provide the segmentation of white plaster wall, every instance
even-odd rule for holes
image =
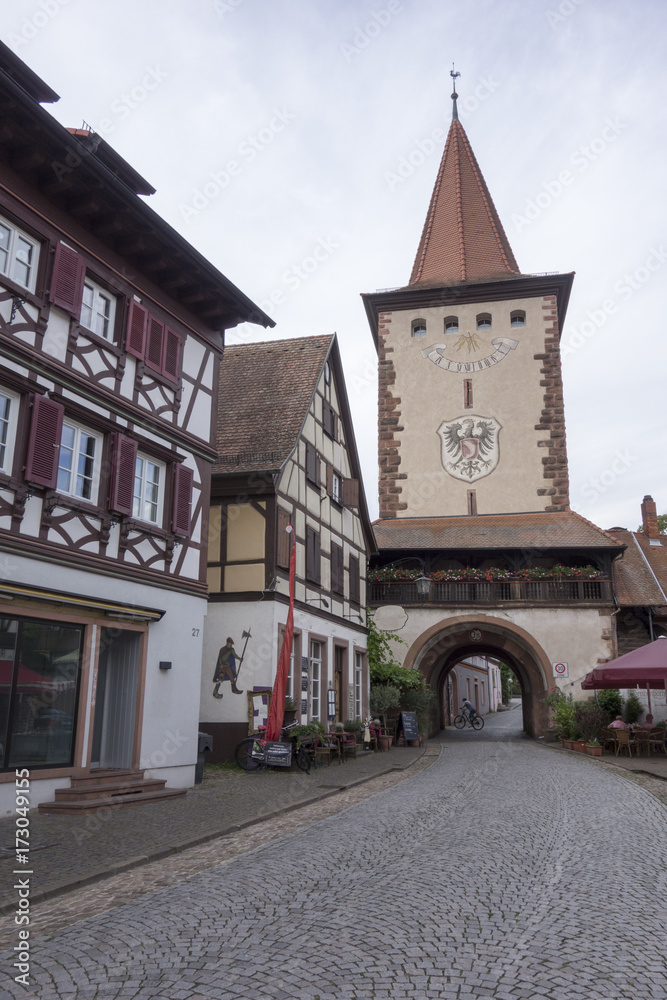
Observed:
[[[35,810],[40,803],[53,801],[56,788],[69,788],[71,780],[67,777],[51,779],[47,778],[40,780],[31,780],[29,789],[30,809]],[[0,817],[13,815],[16,807],[16,795],[13,771],[12,780],[5,783],[0,783]]]

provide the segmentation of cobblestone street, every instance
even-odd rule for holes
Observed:
[[[280,838],[256,845],[222,863],[152,892],[142,889],[133,901],[72,924],[35,943],[29,990],[9,980],[3,997],[205,1000],[304,998],[310,1000],[421,998],[582,1000],[667,998],[666,949],[659,901],[665,898],[665,806],[627,778],[570,755],[550,752],[515,734],[519,713],[505,713],[488,723],[482,740],[447,735],[431,765],[340,812],[292,825]],[[4,954],[5,971],[13,960]]]

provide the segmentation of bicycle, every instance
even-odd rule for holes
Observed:
[[[265,748],[266,738],[260,733],[245,738],[236,746],[234,754],[236,763],[245,771],[254,771],[261,768],[265,769],[267,766],[265,758]],[[281,729],[281,741],[285,736],[294,743],[293,758],[300,770],[309,773],[311,762],[309,755],[303,745],[296,747],[295,738],[290,738],[290,730],[298,724],[294,721]]]
[[[456,715],[453,725],[457,730],[461,730],[467,727],[470,727],[477,731],[478,731],[484,728],[484,720],[480,715],[476,715],[471,719],[466,715]]]

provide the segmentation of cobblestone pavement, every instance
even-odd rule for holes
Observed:
[[[422,748],[391,748],[389,753],[363,754],[340,765],[336,763],[314,769],[308,775],[298,771],[273,770],[247,773],[241,771],[208,769],[204,782],[189,791],[186,796],[160,802],[133,805],[120,808],[105,808],[82,815],[53,815],[34,811],[30,813],[31,862],[35,892],[49,895],[114,871],[144,863],[148,860],[223,834],[236,831],[240,827],[338,792],[351,785],[397,768],[408,767],[422,755]],[[12,866],[15,817],[0,819],[0,872]],[[13,911],[14,900],[4,879],[0,894],[0,913]]]
[[[665,897],[665,806],[618,772],[566,754],[547,752],[531,741],[503,739],[445,742],[433,766],[334,815],[323,816],[206,870],[60,930],[34,946],[30,990],[8,981],[6,997],[202,1000],[410,1000],[417,998],[521,1000],[664,1000],[667,950],[658,901]],[[12,960],[8,951],[0,958],[8,968]]]

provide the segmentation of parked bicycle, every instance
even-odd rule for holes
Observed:
[[[478,731],[484,728],[484,720],[481,715],[476,715],[471,719],[466,715],[460,714],[455,717],[453,725],[458,731],[468,727],[472,728]]]
[[[265,769],[267,765],[265,750],[266,739],[261,732],[245,738],[235,747],[235,761],[244,771],[253,771],[261,768]],[[298,724],[294,722],[283,727],[281,731],[281,741],[287,740],[293,743],[292,759],[296,762],[298,768],[306,773],[310,771],[311,760],[304,745],[297,746],[297,738],[290,735],[290,731]]]

